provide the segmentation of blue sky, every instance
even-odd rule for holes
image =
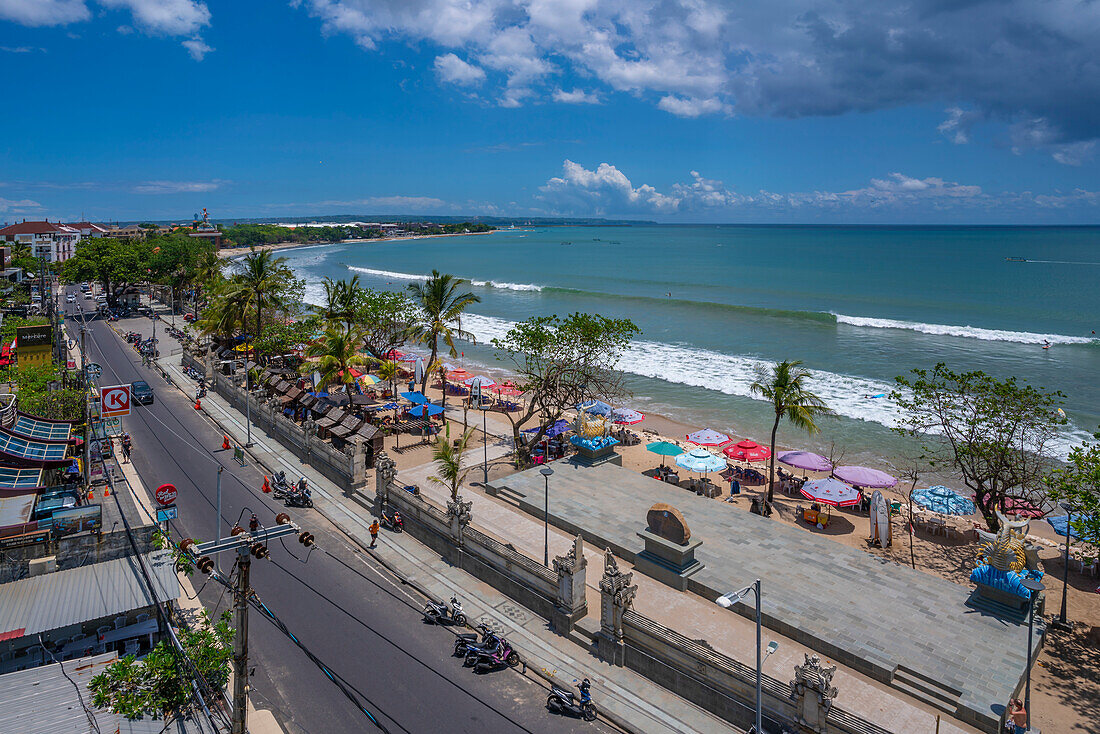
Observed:
[[[783,0],[754,4],[715,0],[328,0],[204,2],[197,0],[0,0],[0,86],[9,105],[0,120],[0,222],[24,218],[184,219],[205,205],[215,218],[352,214],[410,214],[632,217],[674,222],[1100,223],[1100,4],[1060,0],[945,3],[941,0]]]

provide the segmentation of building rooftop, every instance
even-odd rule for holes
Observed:
[[[198,720],[175,720],[167,724],[162,720],[130,720],[106,710],[91,707],[91,692],[86,688],[93,677],[103,672],[117,657],[116,653],[107,653],[0,675],[0,688],[4,693],[4,705],[0,707],[0,732],[18,732],[22,734],[87,734],[97,730],[105,734],[212,734],[216,731],[209,723]],[[96,729],[92,727],[90,718],[96,723]]]
[[[26,221],[13,224],[0,229],[0,236],[5,235],[30,234],[45,234],[57,232],[74,234],[78,231],[60,223],[53,223],[46,221]]]
[[[137,558],[132,556],[27,578],[0,585],[0,636],[18,634],[22,636],[37,634],[84,622],[113,616],[178,598],[181,592],[170,549],[145,555],[151,579],[157,593],[154,600],[145,584]],[[1,726],[0,731],[8,731]]]

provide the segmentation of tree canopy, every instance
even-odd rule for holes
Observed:
[[[1072,509],[1070,525],[1074,533],[1094,550],[1100,548],[1100,443],[1086,442],[1072,449],[1066,465],[1052,472],[1047,479],[1050,499],[1069,504]],[[1096,432],[1093,439],[1100,440],[1100,432]]]
[[[1009,497],[1038,503],[1045,494],[1044,479],[1052,468],[1052,445],[1066,420],[1058,410],[1063,401],[1063,394],[1018,382],[1016,378],[998,379],[980,371],[956,372],[939,362],[932,370],[914,369],[911,377],[899,376],[896,380],[899,389],[891,393],[900,410],[897,432],[920,439],[929,466],[957,471],[968,488],[974,491],[977,505],[991,531],[996,531],[1000,525],[995,513]]]

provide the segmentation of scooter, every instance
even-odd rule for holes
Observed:
[[[400,514],[396,509],[392,513],[388,513],[383,508],[381,515],[380,521],[383,527],[393,532],[403,532],[403,519]]]
[[[593,721],[597,718],[598,712],[591,700],[590,688],[592,683],[586,678],[578,686],[580,694],[578,699],[574,697],[574,693],[552,684],[550,693],[547,700],[547,707],[552,712],[572,715],[580,717],[588,721]]]
[[[270,486],[271,486],[273,496],[278,499],[285,498],[290,488],[286,480],[285,472],[279,471],[272,475]]]
[[[284,503],[287,507],[292,507],[309,508],[313,507],[313,503],[310,492],[307,488],[304,493],[296,489],[292,489],[285,494]]]
[[[519,654],[515,651],[507,640],[500,638],[500,644],[494,652],[490,653],[486,651],[481,653],[473,652],[468,654],[464,663],[468,667],[472,666],[475,673],[484,673],[507,666],[515,669],[521,662]]]
[[[454,647],[454,656],[465,658],[468,653],[474,650],[494,649],[498,643],[499,639],[485,624],[478,624],[477,629],[481,636],[480,642],[477,633],[462,633],[457,636]]]
[[[466,625],[467,619],[461,604],[453,595],[449,604],[439,603],[430,600],[425,606],[424,615],[425,620],[434,624],[444,624],[462,626]]]

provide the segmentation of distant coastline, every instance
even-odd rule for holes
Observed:
[[[228,248],[218,251],[218,257],[229,259],[249,254],[253,250],[258,252],[268,250],[272,251],[340,244],[386,242],[402,240],[417,240],[433,238],[474,236],[479,235],[487,235],[499,230],[492,230],[485,232],[450,233],[410,236],[400,236],[357,239],[348,239],[330,242],[286,242],[248,247],[242,247]]]

